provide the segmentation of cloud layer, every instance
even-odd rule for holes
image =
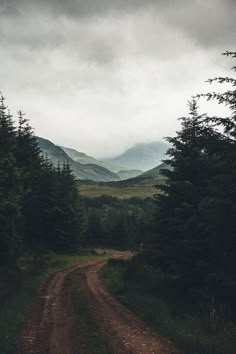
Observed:
[[[1,89],[7,97],[9,105],[15,109],[21,108],[26,112],[36,130],[36,134],[49,138],[59,144],[70,146],[97,156],[106,156],[118,153],[136,142],[161,139],[163,135],[173,134],[178,126],[177,117],[186,113],[186,101],[191,95],[209,88],[203,83],[208,77],[226,73],[231,64],[219,55],[224,50],[233,48],[236,39],[235,24],[236,2],[232,0],[197,0],[193,1],[181,0],[174,2],[170,0],[155,1],[127,0],[70,0],[66,1],[58,0],[51,1],[41,0],[2,0],[0,6],[0,52],[1,58],[0,75]],[[219,113],[219,107],[214,108]]]

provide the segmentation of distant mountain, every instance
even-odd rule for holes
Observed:
[[[137,144],[119,156],[111,159],[107,159],[104,161],[108,161],[113,164],[117,164],[125,166],[127,169],[140,170],[146,171],[151,169],[160,164],[163,159],[168,148],[168,144],[161,142],[154,142],[150,143],[143,143]]]
[[[79,162],[81,164],[94,164],[105,168],[111,171],[112,172],[118,173],[122,168],[123,171],[124,167],[123,166],[115,165],[112,164],[108,162],[102,161],[100,161],[82,152],[80,152],[74,149],[65,147],[64,146],[60,146],[64,151],[67,155],[75,161]]]
[[[90,163],[86,164],[82,164],[78,162],[73,160],[61,147],[55,145],[50,141],[43,138],[37,137],[38,142],[39,146],[42,151],[42,153],[47,155],[50,160],[56,165],[63,162],[68,161],[76,178],[83,180],[90,180],[98,182],[118,181],[120,178],[118,175],[103,167],[95,164]]]
[[[121,180],[125,180],[139,176],[143,174],[143,171],[139,170],[122,170],[118,172],[118,174]]]

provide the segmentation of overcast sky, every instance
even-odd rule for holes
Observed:
[[[212,89],[204,81],[210,77],[227,74],[233,63],[219,54],[226,50],[235,50],[236,38],[236,0],[58,0],[0,0],[0,89],[7,98],[7,103],[14,114],[20,108],[26,113],[37,135],[47,138],[58,144],[72,147],[98,157],[119,154],[135,143],[159,140],[164,136],[174,134],[179,125],[177,118],[187,113],[186,102],[192,95]],[[223,107],[209,106],[201,102],[201,110],[212,113],[225,114]]]

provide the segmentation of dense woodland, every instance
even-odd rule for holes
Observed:
[[[19,256],[35,251],[39,252],[50,249],[57,251],[63,250],[68,251],[74,250],[78,243],[79,231],[79,212],[78,195],[75,180],[67,163],[56,168],[52,164],[46,157],[42,156],[31,128],[23,114],[19,112],[18,124],[15,123],[5,104],[5,100],[1,96],[0,111],[0,213],[0,265],[16,266]]]
[[[155,205],[152,198],[140,199],[141,198],[119,199],[108,196],[100,196],[102,197],[90,198],[81,198],[81,202],[83,213],[83,217],[81,233],[81,239],[85,246],[101,247],[110,247],[122,249],[133,249],[142,248],[152,231]]]

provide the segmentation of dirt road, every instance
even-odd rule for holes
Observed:
[[[110,348],[112,353],[123,354],[121,353],[134,354],[171,354],[178,353],[172,344],[156,335],[115,299],[106,291],[98,275],[98,271],[107,261],[103,259],[96,259],[83,262],[76,266],[71,267],[56,273],[50,277],[41,290],[38,298],[33,305],[18,344],[16,354],[79,354],[83,353],[83,347],[80,346],[79,337],[80,334],[76,332],[73,315],[70,304],[70,297],[65,288],[65,280],[71,273],[80,270],[80,277],[78,277],[78,285],[81,295],[84,299],[90,315],[97,324],[101,334],[106,340]]]

